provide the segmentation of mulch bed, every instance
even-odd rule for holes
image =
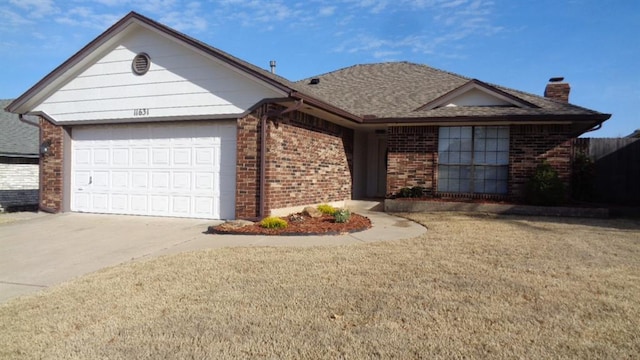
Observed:
[[[371,228],[371,222],[369,218],[362,216],[358,214],[352,213],[349,219],[346,223],[336,223],[332,215],[324,215],[318,218],[313,218],[301,213],[297,213],[281,218],[287,221],[288,225],[285,229],[268,229],[261,227],[258,223],[238,228],[234,228],[225,223],[214,227],[209,227],[209,232],[215,234],[261,235],[334,235],[357,232]]]

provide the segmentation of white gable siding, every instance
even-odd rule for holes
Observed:
[[[121,43],[56,91],[33,110],[44,112],[55,120],[61,122],[80,122],[84,120],[109,120],[118,119],[224,115],[236,115],[242,113],[264,98],[279,97],[283,94],[229,68],[220,62],[206,57],[186,47],[146,29],[139,29],[123,38]],[[140,76],[133,73],[131,63],[135,55],[145,51],[151,58],[151,65],[147,74]],[[148,109],[142,116],[134,115],[134,109]]]
[[[446,106],[514,106],[508,102],[498,98],[478,89],[471,89],[448,102]]]

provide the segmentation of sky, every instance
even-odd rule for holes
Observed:
[[[19,96],[130,11],[135,11],[253,64],[268,69],[270,60],[277,60],[277,73],[293,81],[359,64],[398,61],[418,63],[483,81],[541,95],[549,78],[561,76],[571,85],[570,103],[613,115],[601,129],[584,135],[591,137],[623,137],[640,128],[640,0],[630,0],[309,0],[299,1],[277,0],[137,0],[0,0],[0,99],[11,99]]]

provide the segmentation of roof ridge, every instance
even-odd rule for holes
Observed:
[[[326,76],[332,74],[356,68],[373,66],[392,65],[402,64],[423,67],[435,71],[443,73],[457,77],[463,79],[469,80],[473,80],[474,78],[469,77],[449,71],[448,71],[425,64],[413,62],[405,60],[399,61],[389,61],[383,62],[365,63],[361,63],[355,64],[334,70],[323,73],[310,76],[294,81],[294,83],[303,83],[313,78]]]

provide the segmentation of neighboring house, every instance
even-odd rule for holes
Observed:
[[[136,13],[130,13],[6,107],[13,113],[39,115],[43,141],[50,141],[50,150],[42,159],[41,208],[45,210],[211,218],[252,218],[293,211],[307,205],[386,196],[404,187],[423,186],[430,195],[476,197],[519,200],[524,197],[524,185],[538,163],[547,160],[558,169],[565,182],[570,178],[571,139],[609,119],[609,115],[568,104],[569,85],[556,78],[547,86],[546,98],[478,81],[425,66],[406,62],[359,65],[299,81],[295,83],[241,60]]]
[[[39,156],[38,151],[38,144],[39,128],[20,121],[18,115],[3,111],[5,107],[10,104],[13,100],[0,100],[0,212],[22,209],[36,208],[38,201],[39,174],[38,169]]]
[[[635,130],[634,132],[627,136],[627,138],[640,138],[640,129]]]

